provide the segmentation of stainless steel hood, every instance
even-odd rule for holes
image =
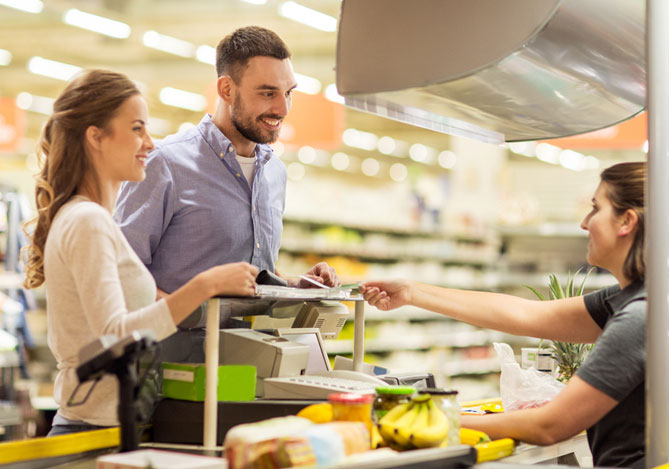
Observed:
[[[337,88],[349,106],[446,133],[466,136],[489,142],[538,140],[567,136],[610,126],[631,117],[644,109],[646,100],[645,27],[645,0],[343,0],[339,26],[336,73]]]

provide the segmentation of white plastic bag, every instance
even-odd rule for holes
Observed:
[[[508,411],[542,406],[552,399],[563,389],[564,385],[547,373],[538,371],[533,367],[523,370],[517,362],[512,348],[507,343],[493,343],[494,348],[500,360],[501,373],[500,378],[500,392],[504,410]]]

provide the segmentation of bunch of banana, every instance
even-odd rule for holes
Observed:
[[[445,414],[435,405],[427,393],[413,398],[411,402],[394,407],[380,420],[378,425],[380,434],[389,447],[399,450],[406,450],[420,448],[435,447],[441,445],[448,435],[449,423]]]

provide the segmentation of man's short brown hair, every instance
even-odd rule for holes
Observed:
[[[216,66],[218,77],[228,75],[238,84],[249,59],[258,56],[264,56],[276,58],[280,60],[291,58],[291,53],[281,38],[274,32],[258,26],[248,26],[236,30],[221,40],[216,49]]]

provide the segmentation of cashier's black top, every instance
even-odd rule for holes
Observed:
[[[646,359],[645,332],[646,310],[646,294],[644,282],[640,280],[621,290],[619,286],[609,287],[584,296],[586,307],[590,315],[603,330],[585,361],[577,372],[577,376],[620,403],[598,422],[586,431],[595,466],[624,467],[644,467],[645,449],[645,379]]]

